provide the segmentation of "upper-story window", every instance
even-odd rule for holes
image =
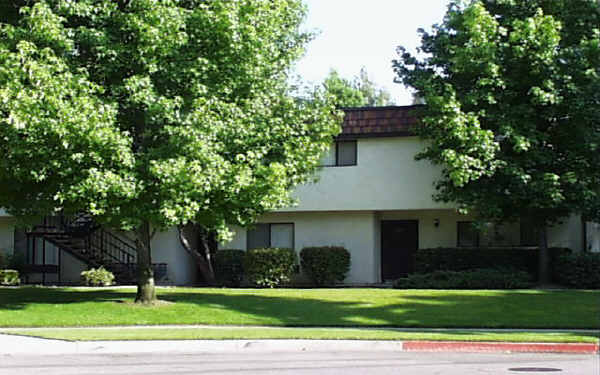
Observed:
[[[321,161],[321,165],[329,167],[334,166],[352,166],[357,165],[357,140],[345,140],[343,141],[337,141],[333,144],[331,146],[327,153],[323,157]]]

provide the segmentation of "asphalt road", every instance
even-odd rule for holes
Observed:
[[[386,374],[418,375],[439,374],[450,375],[483,374],[549,374],[594,375],[600,374],[600,363],[598,355],[548,354],[493,354],[439,353],[371,352],[301,352],[287,353],[262,352],[244,353],[236,352],[213,354],[200,353],[188,354],[183,353],[107,354],[78,354],[43,356],[29,355],[0,355],[0,375],[27,375],[32,374],[55,375],[71,375],[124,374],[131,375],[142,374],[146,375],[171,374],[238,374],[242,375],[291,374],[320,374],[324,375],[337,374],[349,375],[362,374]]]

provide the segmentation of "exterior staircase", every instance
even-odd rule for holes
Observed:
[[[137,270],[137,254],[135,245],[132,241],[117,235],[103,228],[95,223],[89,214],[80,214],[72,217],[59,215],[46,217],[40,225],[36,225],[27,233],[28,237],[35,239],[42,239],[84,263],[90,268],[96,268],[102,266],[113,273],[118,284],[130,284],[135,282]],[[166,275],[166,264],[153,264],[156,279],[159,280]],[[37,269],[47,269],[46,265],[29,264],[32,273]]]

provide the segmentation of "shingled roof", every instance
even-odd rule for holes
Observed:
[[[363,107],[355,108],[344,108],[345,115],[342,127],[342,132],[337,138],[346,139],[372,137],[413,136],[411,129],[418,121],[415,111],[421,105],[412,105],[410,106]]]

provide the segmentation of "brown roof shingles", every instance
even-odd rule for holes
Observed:
[[[344,108],[345,115],[342,127],[342,131],[338,138],[374,137],[388,136],[409,136],[413,134],[411,130],[413,126],[417,124],[418,120],[415,110],[421,106],[415,105],[410,106],[367,107],[357,108]]]

